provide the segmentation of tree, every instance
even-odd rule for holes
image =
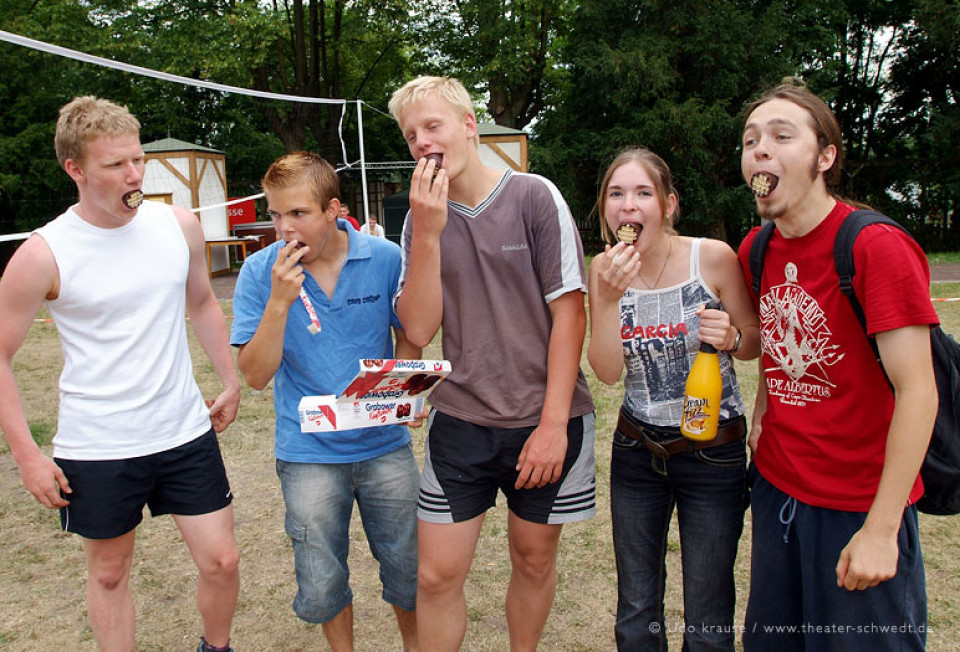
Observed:
[[[457,77],[468,87],[487,95],[486,109],[496,124],[520,130],[532,122],[552,102],[567,76],[555,55],[568,30],[568,18],[575,4],[569,0],[423,0],[417,4],[423,32],[422,41],[427,44],[419,59],[423,71]]]
[[[411,35],[403,28],[409,11],[405,0],[331,0],[311,2],[302,0],[190,0],[157,0],[148,4],[122,5],[110,11],[109,27],[117,36],[110,56],[181,75],[264,91],[302,97],[352,100],[371,95],[376,101],[386,96],[397,75],[406,74],[405,47]],[[355,143],[355,124],[350,123],[354,108],[342,104],[266,100],[257,98],[251,104],[282,143],[284,150],[315,149],[331,162],[343,162],[340,129],[345,121],[346,139]],[[214,133],[224,95],[206,90],[175,88],[157,104],[154,114],[188,134],[194,125],[204,134]],[[151,93],[156,93],[156,83],[146,82]]]
[[[409,35],[403,28],[409,10],[403,0],[357,1],[336,0],[310,3],[305,7],[302,0],[273,0],[267,37],[261,41],[268,50],[256,50],[253,68],[253,86],[259,90],[313,97],[354,99],[369,96],[384,98],[396,72],[406,68],[404,53]],[[258,106],[289,151],[303,148],[309,134],[324,157],[335,161],[341,159],[339,130],[343,108],[339,105],[296,104],[292,105],[258,102]]]
[[[797,71],[813,89],[831,105],[843,129],[846,162],[842,193],[882,208],[889,208],[886,188],[892,181],[889,173],[893,170],[883,161],[893,156],[904,135],[899,121],[892,112],[889,70],[903,46],[903,40],[914,9],[914,0],[903,0],[893,3],[882,0],[847,0],[836,4],[823,18],[831,36],[815,51],[811,51]]]
[[[53,218],[76,200],[75,188],[57,162],[53,146],[54,131],[59,108],[74,96],[93,92],[99,82],[99,75],[89,66],[4,42],[0,46],[0,155],[0,234],[32,230]],[[68,0],[56,0],[40,3],[29,0],[11,0],[0,5],[0,29],[34,39],[56,43],[68,47],[96,41],[100,36],[85,7]]]
[[[753,219],[752,199],[741,180],[739,168],[740,112],[749,98],[786,75],[795,74],[802,52],[823,42],[826,35],[819,29],[819,3],[802,0],[788,4],[738,1],[645,0],[613,3],[600,0],[584,0],[572,16],[569,40],[562,57],[569,65],[571,82],[554,112],[547,113],[537,126],[532,155],[538,168],[559,183],[588,237],[599,233],[592,215],[601,173],[616,152],[628,145],[644,145],[664,157],[671,166],[679,188],[683,216],[680,227],[684,232],[738,240]]]
[[[960,250],[960,157],[956,152],[956,143],[960,137],[960,5],[949,0],[920,0],[903,38],[903,56],[892,65],[891,88],[894,93],[892,120],[901,126],[902,134],[898,153],[902,162],[899,167],[908,171],[894,186],[893,190],[911,221],[912,230],[919,232],[928,250]]]

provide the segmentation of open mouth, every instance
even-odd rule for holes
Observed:
[[[749,184],[751,191],[758,197],[766,197],[773,192],[777,185],[779,180],[777,176],[766,172],[758,172],[751,177]]]
[[[144,196],[141,190],[137,189],[126,193],[122,196],[121,201],[127,208],[134,209],[140,206],[144,200]]]
[[[643,227],[641,224],[625,223],[620,225],[616,232],[617,240],[626,244],[631,245],[635,243],[639,237]]]
[[[434,161],[435,167],[432,174],[434,179],[442,166],[443,158],[443,153],[432,153],[424,156],[428,161]]]

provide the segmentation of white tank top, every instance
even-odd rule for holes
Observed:
[[[190,257],[186,240],[171,208],[158,203],[145,201],[132,222],[119,228],[103,229],[85,222],[71,209],[35,232],[49,244],[59,270],[60,288],[58,299],[45,303],[58,329],[65,362],[60,381],[60,401],[57,433],[53,441],[55,457],[76,460],[99,460],[137,457],[171,449],[204,434],[210,427],[209,414],[193,376],[185,323],[185,285]]]

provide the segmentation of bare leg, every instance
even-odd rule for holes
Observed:
[[[556,590],[556,558],[562,526],[533,523],[522,519],[510,511],[509,516],[509,536],[512,571],[506,599],[506,612],[512,652],[536,650],[544,626],[551,610]]]
[[[135,529],[119,537],[103,540],[83,539],[88,573],[86,593],[88,619],[99,648],[102,652],[132,652],[135,648],[135,610],[129,587],[129,577],[135,541]]]
[[[419,648],[418,641],[417,624],[415,611],[406,611],[393,604],[393,607],[398,623],[399,630],[402,637],[404,652],[418,652]]]
[[[228,645],[232,623],[239,592],[239,550],[234,535],[233,506],[229,505],[222,509],[208,514],[189,516],[175,515],[174,519],[184,538],[199,571],[197,594],[197,604],[203,623],[203,636],[210,646],[222,647]]]
[[[419,521],[418,536],[419,568],[418,572],[417,617],[419,641],[422,648],[431,652],[456,652],[460,647],[466,632],[467,618],[464,584],[473,559],[484,516],[482,515],[465,522],[450,524],[436,524]]]
[[[353,620],[352,603],[343,609],[331,620],[322,624],[322,628],[332,652],[353,652]]]

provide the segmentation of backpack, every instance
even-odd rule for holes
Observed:
[[[942,515],[954,515],[960,513],[960,346],[954,338],[938,326],[930,330],[933,365],[939,400],[938,411],[930,443],[920,471],[925,489],[924,495],[917,503],[918,510],[927,514]],[[834,260],[841,291],[848,299],[866,335],[866,321],[862,306],[854,293],[852,281],[854,275],[853,244],[857,236],[864,227],[877,223],[887,224],[909,234],[899,223],[877,212],[870,210],[856,210],[849,214],[840,227],[834,243]],[[749,266],[754,294],[759,298],[765,252],[776,225],[771,221],[763,226],[754,239],[749,254]],[[868,338],[877,360],[882,366],[875,338]]]

